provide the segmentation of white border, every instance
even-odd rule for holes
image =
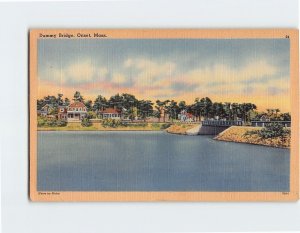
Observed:
[[[27,103],[28,40],[27,33],[29,28],[156,28],[273,28],[298,28],[298,1],[294,0],[200,0],[196,1],[125,1],[79,2],[11,3],[0,3],[0,40],[1,88],[0,97],[1,115],[0,139],[2,202],[2,233],[15,232],[33,233],[40,232],[70,232],[74,233],[107,232],[169,232],[226,231],[277,230],[281,231],[300,230],[300,203],[119,203],[31,203],[28,199],[27,177],[28,173],[28,126]]]

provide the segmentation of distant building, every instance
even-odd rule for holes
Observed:
[[[58,113],[57,115],[59,120],[62,120],[67,121],[67,108],[69,107],[65,106],[59,106],[58,109]]]
[[[75,102],[71,104],[67,107],[67,121],[70,122],[80,122],[85,116],[86,118],[87,113],[87,109],[85,105],[81,102]]]
[[[105,119],[113,119],[120,120],[121,118],[121,112],[114,108],[107,108],[107,109],[100,111],[99,111],[98,115],[99,113],[100,118]]]
[[[270,121],[271,120],[269,116],[266,114],[265,114],[261,116],[259,120],[262,121]]]
[[[251,125],[255,127],[265,127],[266,124],[273,122],[278,122],[276,121],[271,121],[270,117],[266,114],[264,114],[254,120],[251,121]]]
[[[54,109],[53,105],[49,104],[44,105],[39,111],[38,109],[37,113],[38,115],[43,116],[45,117],[51,113],[51,111],[55,110]]]
[[[194,115],[190,113],[186,113],[188,112],[186,110],[182,110],[180,113],[179,115],[178,113],[178,119],[179,117],[180,121],[185,122],[190,122],[194,121]]]

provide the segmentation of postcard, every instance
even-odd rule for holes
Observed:
[[[294,201],[299,199],[299,104],[298,30],[284,29],[226,29],[218,30],[180,29],[35,29],[30,31],[30,75],[29,79],[30,145],[30,197],[32,201]]]

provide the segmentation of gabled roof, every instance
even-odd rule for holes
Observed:
[[[102,113],[106,113],[115,114],[119,114],[121,113],[117,110],[113,108],[108,108],[102,111],[99,112]]]
[[[185,115],[189,118],[195,117],[192,115],[194,114],[189,113],[188,113]]]
[[[87,107],[81,102],[75,102],[73,103],[72,103],[68,106],[71,107]]]
[[[52,104],[45,104],[41,109],[41,110],[45,109],[46,110],[53,108],[54,108]]]

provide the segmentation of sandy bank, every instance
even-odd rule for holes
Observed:
[[[232,126],[215,137],[214,139],[224,141],[243,143],[255,144],[260,145],[276,147],[283,148],[290,148],[290,137],[286,138],[283,140],[279,137],[266,139],[262,138],[256,134],[249,135],[245,135],[246,132],[249,131],[261,130],[261,128],[259,127],[236,126],[235,126]]]
[[[193,124],[175,124],[171,125],[168,129],[167,127],[166,132],[170,133],[175,134],[187,135],[187,131],[195,127],[197,125]]]

